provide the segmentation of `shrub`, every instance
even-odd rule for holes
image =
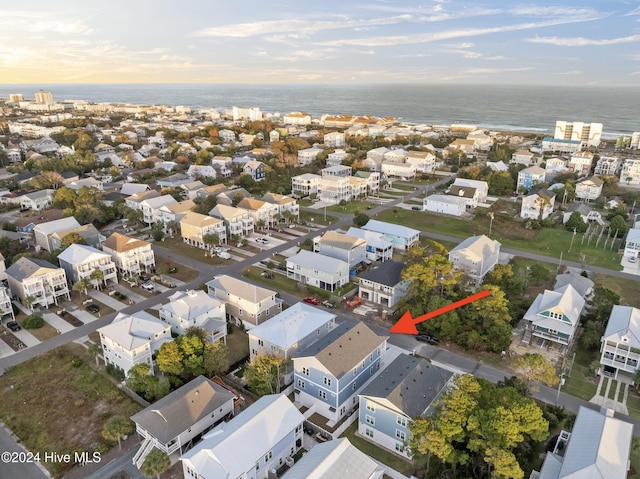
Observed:
[[[71,364],[74,368],[78,368],[82,366],[83,362],[80,358],[79,358],[76,357],[71,360]]]
[[[113,377],[120,381],[123,381],[125,377],[124,372],[123,370],[117,367],[112,364],[107,364],[106,367],[106,372]]]
[[[24,320],[22,326],[26,329],[38,329],[42,327],[43,327],[44,323],[43,317],[35,315],[31,315]]]

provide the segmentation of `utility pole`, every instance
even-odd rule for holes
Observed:
[[[494,212],[490,212],[489,214],[490,220],[490,225],[488,235],[490,238],[492,229],[492,225],[494,218]]]
[[[574,228],[572,237],[570,247],[568,251],[568,252],[572,252],[571,251],[573,245],[576,234],[576,228]]]

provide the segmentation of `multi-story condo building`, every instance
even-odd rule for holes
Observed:
[[[291,125],[311,125],[311,116],[304,112],[291,112],[283,116],[283,123]]]
[[[232,111],[233,121],[247,120],[252,121],[258,121],[262,120],[262,113],[258,107],[239,107],[233,106]]]
[[[254,220],[247,211],[236,207],[218,204],[209,213],[210,216],[217,218],[223,221],[226,228],[226,237],[228,238],[249,236],[254,230],[255,225]]]
[[[155,258],[151,243],[114,232],[102,245],[103,251],[111,256],[119,272],[127,276],[136,276],[143,272],[149,272],[155,268]]]
[[[574,172],[578,174],[578,176],[586,176],[590,173],[594,155],[591,151],[582,151],[571,155],[568,165],[569,169]]]
[[[143,213],[143,221],[150,225],[162,221],[162,215],[160,212],[161,207],[178,203],[174,197],[170,195],[164,195],[157,197],[143,200],[140,204],[140,207]]]
[[[594,171],[594,175],[618,175],[621,165],[621,160],[617,157],[611,157],[601,156],[597,162]]]
[[[554,136],[554,139],[580,141],[584,147],[592,146],[597,147],[599,146],[603,129],[603,123],[592,123],[588,124],[581,122],[576,122],[556,121]]]
[[[331,148],[339,148],[345,146],[345,134],[341,132],[331,132],[326,134],[325,133],[323,140],[326,147]]]
[[[332,204],[337,204],[344,200],[349,202],[351,198],[350,177],[328,175],[321,177],[319,186],[318,187],[318,198],[322,201]]]
[[[51,304],[57,304],[60,297],[70,300],[70,295],[65,270],[41,259],[22,257],[10,266],[6,271],[8,284],[12,294],[16,296],[22,300],[27,297],[35,298],[31,307],[41,306],[47,307]]]
[[[626,159],[623,164],[620,176],[620,185],[640,185],[640,159]]]
[[[227,242],[227,230],[223,220],[198,213],[190,211],[180,220],[180,231],[184,242],[190,245],[203,249],[211,248],[212,245],[205,244],[204,236],[211,234],[217,234],[219,239],[220,244]]]
[[[322,176],[310,173],[306,173],[301,175],[295,176],[291,178],[292,184],[292,194],[298,197],[304,197],[308,196],[312,194],[317,194],[319,188],[321,177]]]
[[[108,254],[89,246],[78,244],[72,244],[61,253],[58,257],[61,266],[65,271],[70,282],[75,283],[84,279],[89,279],[95,287],[99,287],[100,283],[105,284],[109,281],[118,282],[117,273],[117,269],[110,254]],[[91,277],[92,273],[96,270],[102,271],[102,281]]]
[[[251,198],[244,198],[238,203],[237,207],[246,211],[253,220],[257,228],[260,224],[262,228],[268,228],[274,226],[277,222],[276,216],[279,214],[279,209],[278,205]]]

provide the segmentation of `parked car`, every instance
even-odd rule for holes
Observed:
[[[7,329],[8,328],[14,332],[21,330],[21,326],[16,322],[15,321],[11,321],[6,324]]]
[[[412,206],[411,209],[417,211],[419,211],[423,209],[419,206]]]
[[[146,282],[141,285],[141,287],[144,289],[148,291],[153,291],[155,290],[155,286],[150,282]]]
[[[321,301],[314,297],[306,297],[302,299],[304,300],[303,301],[309,304],[315,305],[319,305]]]
[[[259,237],[254,240],[257,242],[263,244],[267,244],[269,242],[268,238],[264,237]]]
[[[440,342],[439,341],[438,339],[430,335],[426,334],[419,334],[415,336],[418,341],[429,343],[428,344],[436,345]]]
[[[323,300],[322,305],[328,308],[333,308],[335,306],[334,303],[328,301],[324,301]]]
[[[140,274],[138,278],[140,282],[147,282],[150,278],[148,276]]]
[[[362,303],[362,299],[358,296],[355,296],[351,299],[346,301],[347,306],[350,307],[355,307]]]
[[[99,313],[100,309],[100,307],[94,304],[90,304],[85,307],[86,311],[91,312],[89,313],[95,314]]]
[[[628,258],[630,263],[636,263],[637,261],[637,257],[635,256],[631,256]]]
[[[231,259],[231,254],[225,251],[219,251],[217,254],[218,257],[226,260]]]

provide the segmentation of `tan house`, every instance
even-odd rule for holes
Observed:
[[[276,216],[278,213],[278,206],[264,201],[251,198],[244,198],[238,203],[237,207],[246,211],[253,219],[256,226],[260,225],[268,228],[273,226],[277,223]]]
[[[601,178],[594,176],[591,178],[580,181],[575,184],[575,190],[576,198],[582,200],[590,201],[594,201],[600,196],[601,196],[604,183]]]
[[[221,204],[217,204],[209,213],[209,215],[223,221],[226,228],[228,238],[247,236],[254,232],[254,219],[250,216],[248,212],[243,209],[238,208]]]
[[[142,272],[149,272],[155,269],[155,259],[153,250],[149,242],[133,238],[114,232],[103,244],[102,248],[105,253],[110,254],[119,272],[129,276],[136,276]]]
[[[16,296],[22,300],[27,297],[32,297],[34,300],[32,307],[40,306],[47,307],[51,304],[57,304],[60,297],[70,300],[70,297],[65,270],[54,265],[44,260],[33,258],[21,257],[6,270],[8,283],[12,294]]]
[[[218,234],[220,244],[227,242],[226,228],[222,220],[198,213],[194,212],[189,212],[180,220],[181,235],[185,243],[203,249],[211,247],[204,242],[204,237],[209,234]]]

